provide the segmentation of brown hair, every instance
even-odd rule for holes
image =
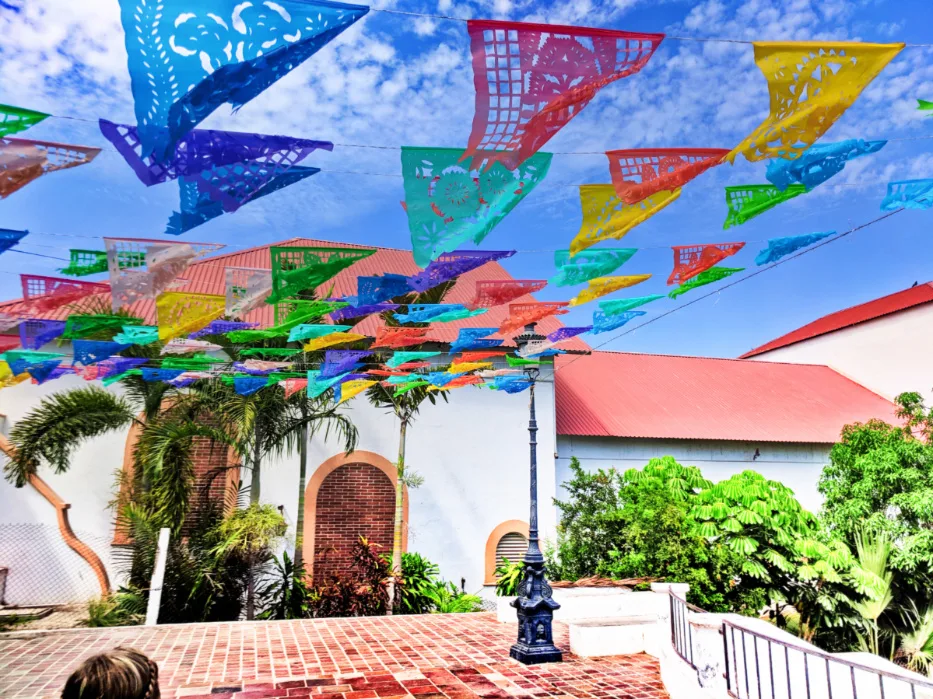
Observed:
[[[69,677],[61,694],[61,699],[159,699],[158,666],[141,653],[130,648],[117,648],[113,650],[90,657]]]

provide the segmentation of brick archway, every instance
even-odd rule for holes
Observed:
[[[377,453],[363,451],[355,451],[349,454],[341,453],[323,462],[310,477],[306,490],[304,510],[305,518],[305,533],[302,550],[308,575],[313,579],[315,572],[316,556],[326,550],[331,557],[340,555],[342,547],[350,545],[361,534],[384,546],[385,553],[391,551],[395,495],[397,476],[395,465]],[[408,525],[408,488],[403,486],[403,509],[402,550],[407,551]],[[331,565],[326,565],[323,572],[332,570]]]

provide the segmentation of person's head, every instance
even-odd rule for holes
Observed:
[[[130,648],[118,648],[89,658],[69,677],[61,694],[61,699],[159,699],[158,666],[141,653]]]

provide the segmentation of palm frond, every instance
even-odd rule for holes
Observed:
[[[82,443],[108,432],[125,428],[134,421],[134,411],[126,400],[95,386],[50,395],[14,426],[9,437],[16,450],[16,456],[8,460],[4,468],[6,478],[18,487],[23,486],[41,463],[49,464],[58,474],[67,471],[74,452]]]
[[[134,453],[134,460],[138,472],[142,474],[148,486],[148,504],[155,516],[176,535],[182,530],[188,511],[194,482],[192,447],[194,438],[207,438],[217,443],[239,448],[237,444],[222,430],[209,425],[188,421],[180,422],[164,419],[158,419],[148,423],[137,442]]]

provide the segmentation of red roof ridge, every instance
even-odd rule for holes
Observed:
[[[587,355],[606,354],[616,354],[638,356],[647,356],[678,359],[690,359],[716,361],[748,363],[742,358],[722,357],[710,357],[695,355],[680,355],[665,353],[636,352],[605,350],[591,350]],[[761,364],[797,366],[822,367],[841,373],[828,364],[795,362],[783,361],[763,360],[756,363]]]
[[[232,256],[245,254],[273,247],[284,246],[291,243],[300,242],[314,243],[308,247],[322,247],[326,246],[337,247],[345,247],[357,249],[369,249],[382,250],[403,251],[402,249],[352,243],[346,243],[334,241],[326,241],[298,236],[284,240],[235,250],[204,258],[192,263],[192,266],[199,265]]]
[[[933,301],[933,280],[859,304],[825,315],[771,341],[740,355],[739,359],[744,359],[761,354],[882,317]]]

